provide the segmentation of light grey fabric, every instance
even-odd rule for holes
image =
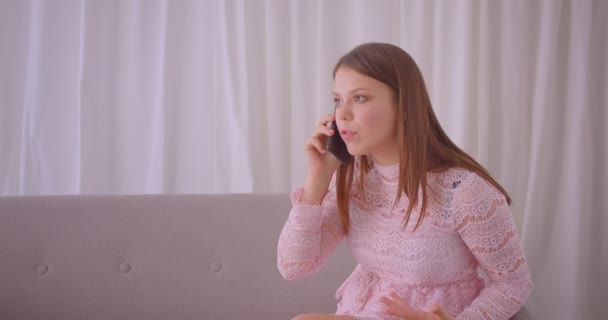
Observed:
[[[287,194],[232,194],[228,195],[146,195],[114,196],[44,196],[0,197],[0,319],[232,319],[290,319],[297,314],[307,312],[329,313],[335,311],[334,291],[355,267],[343,242],[320,272],[304,280],[292,282],[283,279],[276,267],[276,249],[278,237],[291,206]]]
[[[336,253],[319,273],[303,281],[292,282],[283,279],[276,267],[276,249],[278,237],[291,206],[287,194],[242,195],[155,195],[133,196],[54,196],[0,197],[0,319],[288,319],[301,312],[334,312],[336,303],[333,292],[355,267],[343,244]]]

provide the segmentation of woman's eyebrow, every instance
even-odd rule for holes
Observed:
[[[360,88],[356,88],[350,91],[349,93],[351,93],[351,94],[357,91],[370,91],[370,89],[363,87],[358,87]],[[338,95],[339,97],[339,93],[335,92],[331,92],[334,94],[332,95]]]

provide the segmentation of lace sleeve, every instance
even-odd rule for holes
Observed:
[[[470,173],[462,182],[455,198],[456,209],[457,231],[476,258],[490,280],[475,300],[460,314],[456,316],[456,320],[473,319],[509,319],[523,306],[533,288],[531,277],[525,256],[509,206],[503,194],[487,181],[476,174]]]
[[[342,226],[337,207],[334,178],[332,181],[329,190],[320,205],[307,205],[300,202],[302,188],[297,188],[290,194],[293,206],[279,238],[277,260],[278,268],[284,279],[294,280],[306,277],[317,271],[324,263],[344,237]]]

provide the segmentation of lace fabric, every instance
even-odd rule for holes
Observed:
[[[404,216],[409,202],[405,195],[395,206],[398,178],[398,167],[374,164],[364,180],[364,193],[360,194],[357,188],[352,188],[349,208],[351,225],[350,233],[346,240],[353,256],[359,263],[357,267],[336,292],[338,314],[391,319],[381,313],[384,308],[378,299],[394,290],[415,309],[429,310],[433,303],[438,303],[458,319],[508,319],[522,307],[532,289],[531,277],[510,209],[503,195],[488,182],[474,173],[458,168],[428,175],[428,200],[426,217],[415,232],[414,227],[420,214],[420,205],[414,208],[409,222],[404,227]],[[321,205],[307,205],[300,202],[301,188],[297,188],[291,193],[293,206],[279,239],[278,248],[278,268],[286,279],[301,279],[317,271],[345,237],[336,204],[335,185],[333,179],[330,188]],[[486,284],[479,276],[478,267],[483,268],[489,279]]]

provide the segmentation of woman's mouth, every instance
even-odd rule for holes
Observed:
[[[351,140],[356,133],[356,132],[351,131],[347,130],[341,130],[340,133],[341,136],[344,141],[346,141]]]

